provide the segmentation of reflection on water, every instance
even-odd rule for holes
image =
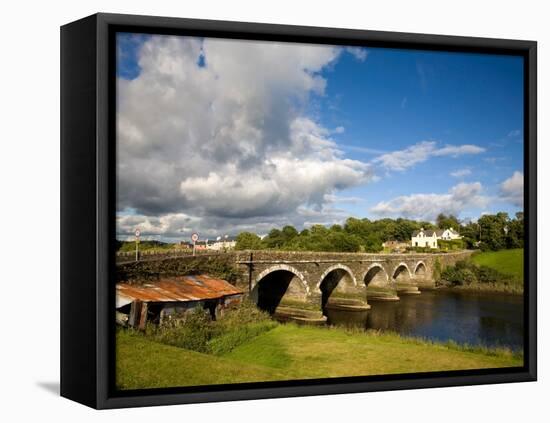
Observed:
[[[404,335],[415,336],[442,341],[452,340],[473,345],[485,345],[490,347],[505,346],[515,350],[523,349],[523,296],[489,293],[483,293],[445,290],[423,291],[421,295],[402,296],[400,301],[392,302],[372,302],[370,311],[359,313],[327,310],[328,324],[364,327],[368,329],[391,330]]]

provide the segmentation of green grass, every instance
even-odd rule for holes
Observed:
[[[524,249],[510,249],[508,250],[492,251],[484,252],[474,255],[472,259],[478,265],[484,265],[497,270],[502,273],[512,276],[521,281],[523,281],[523,274],[524,264],[523,259]]]
[[[224,358],[192,351],[152,341],[144,336],[124,330],[117,333],[116,354],[116,384],[121,389],[133,389],[220,384],[243,382],[276,380],[284,376],[277,371],[268,367],[245,363],[236,363],[232,360]]]
[[[522,366],[523,357],[506,350],[492,350],[459,346],[453,343],[434,343],[424,340],[404,338],[396,334],[367,333],[336,328],[321,328],[288,324],[280,325],[245,342],[223,355],[204,354],[155,342],[142,335],[122,330],[117,333],[117,385],[122,389],[129,389],[235,383],[259,381],[284,380],[405,373]]]

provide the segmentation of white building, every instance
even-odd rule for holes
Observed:
[[[436,231],[436,234],[438,234],[438,239],[447,240],[452,240],[461,239],[462,237],[461,235],[452,228],[450,228],[443,231]],[[441,234],[438,233],[441,232]]]
[[[224,239],[218,240],[211,242],[208,243],[206,248],[209,250],[216,251],[220,251],[231,250],[235,248],[236,244],[236,240],[233,238],[229,239]]]
[[[435,230],[424,230],[424,228],[421,228],[420,231],[414,231],[412,235],[411,244],[414,247],[424,247],[437,248],[437,235]]]
[[[412,235],[411,244],[414,247],[421,247],[438,248],[438,240],[454,240],[463,238],[458,232],[451,228],[443,230],[425,230],[422,227],[420,231],[414,231]]]

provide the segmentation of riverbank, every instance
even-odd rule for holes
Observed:
[[[116,353],[117,386],[121,389],[134,389],[252,382],[371,375],[508,367],[522,366],[523,357],[508,350],[461,346],[452,342],[436,343],[424,340],[404,337],[392,333],[368,332],[337,328],[299,326],[292,324],[279,324],[272,329],[247,340],[224,354],[206,354],[157,342],[140,333],[122,329],[117,332]]]
[[[477,253],[472,256],[472,261],[479,266],[486,266],[507,275],[513,276],[518,280],[523,280],[524,272],[524,249],[507,249],[509,250],[489,251]]]
[[[505,294],[516,295],[523,295],[524,292],[523,287],[523,283],[516,283],[512,282],[511,284],[507,282],[497,282],[493,283],[483,283],[485,284],[475,283],[466,285],[451,287],[442,287],[445,289],[455,289],[463,291],[476,292],[489,292]]]
[[[524,291],[523,270],[523,249],[512,249],[506,250],[481,252],[474,254],[471,259],[461,262],[457,262],[455,266],[450,267],[444,270],[441,276],[440,285],[446,288],[463,290],[467,291],[504,293],[518,295],[522,295]]]

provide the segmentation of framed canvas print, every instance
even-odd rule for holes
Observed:
[[[97,14],[61,27],[61,221],[61,395],[96,408],[104,408],[403,389],[536,380],[536,42],[104,14]]]

